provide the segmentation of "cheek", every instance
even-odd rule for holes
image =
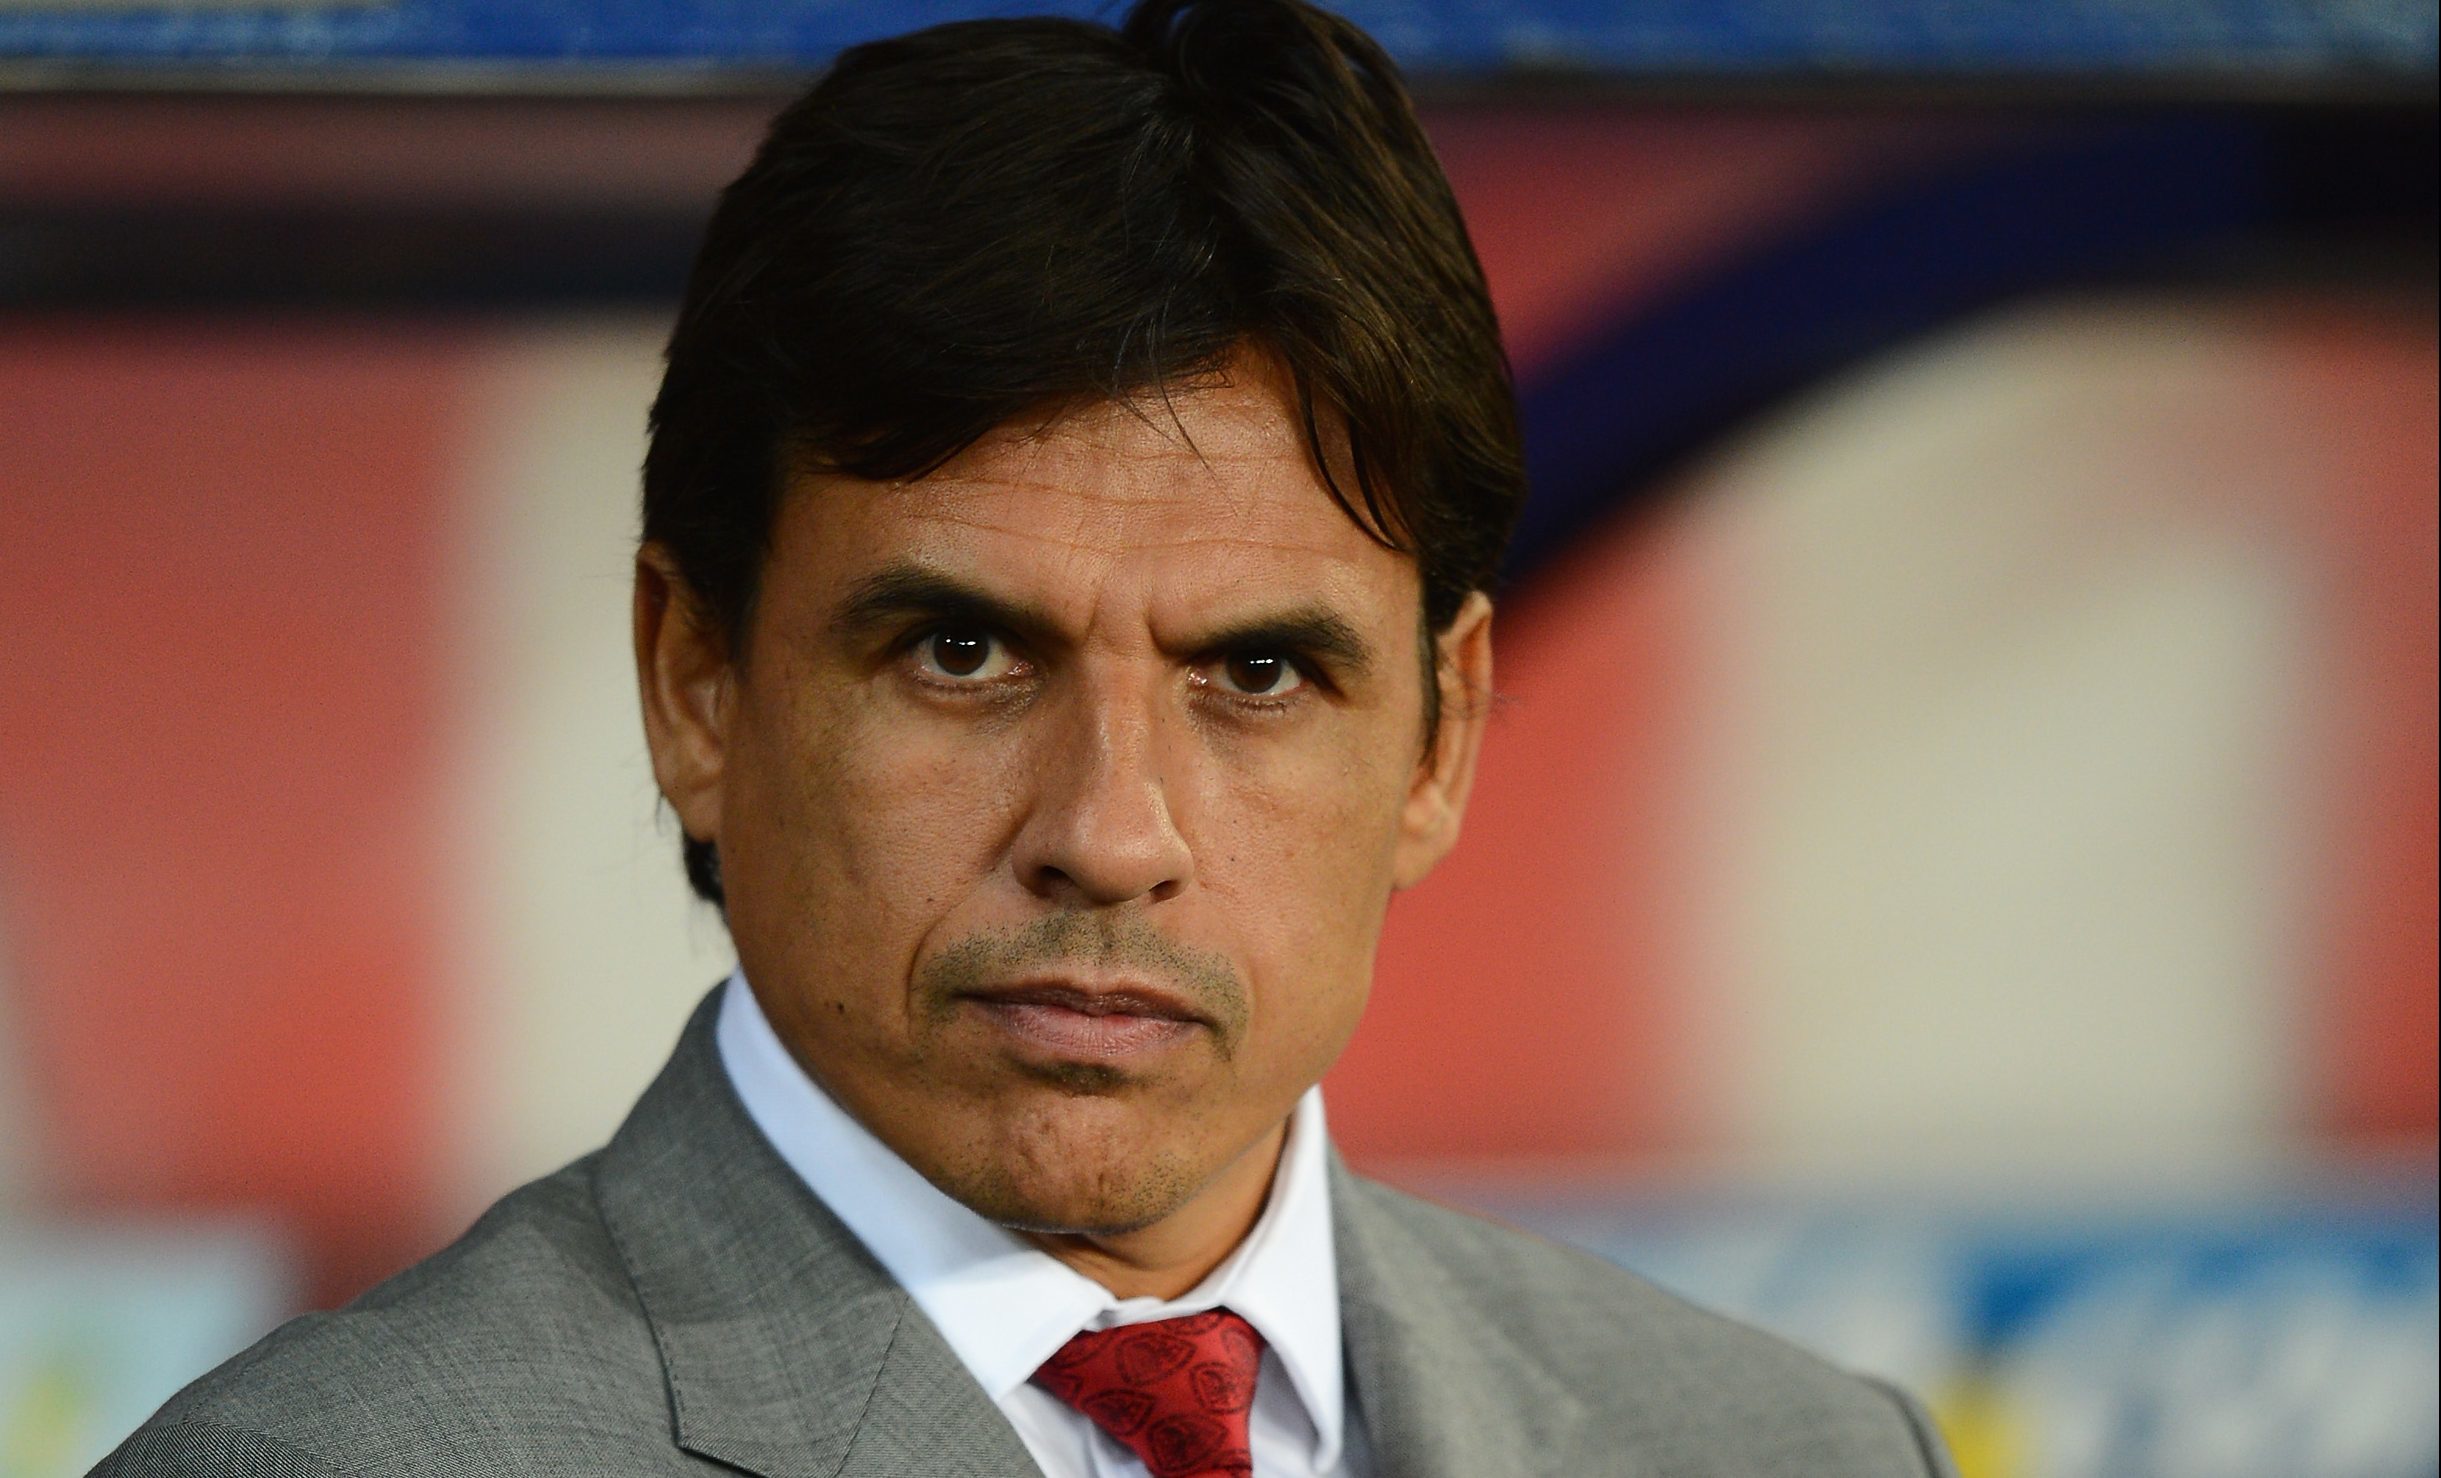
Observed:
[[[1257,1015],[1301,1035],[1325,1034],[1332,1050],[1353,1025],[1369,986],[1374,949],[1391,891],[1391,865],[1404,786],[1363,745],[1352,743],[1251,766],[1226,768],[1213,796],[1207,845],[1199,862],[1204,882],[1230,917],[1255,984]]]
[[[855,962],[857,974],[885,976],[898,985],[926,933],[989,873],[1007,825],[1010,762],[992,747],[941,743],[858,687],[807,692],[770,722],[754,725],[748,766],[753,778],[739,789],[732,809],[803,948],[824,953],[833,969]]]

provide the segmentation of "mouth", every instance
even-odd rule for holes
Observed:
[[[1138,1065],[1180,1048],[1212,1027],[1211,1019],[1188,998],[1145,982],[1131,981],[1099,985],[1068,979],[1041,979],[963,991],[959,998],[1026,1055],[1120,1066]]]

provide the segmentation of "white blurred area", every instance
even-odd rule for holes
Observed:
[[[463,1073],[451,1106],[455,1193],[468,1215],[510,1188],[598,1147],[660,1065],[697,997],[735,964],[716,912],[693,899],[678,864],[679,832],[659,803],[638,719],[630,615],[646,410],[658,385],[664,321],[641,318],[566,322],[517,334],[480,371],[465,469],[465,634],[466,726],[457,737],[463,780],[445,789],[465,803],[452,822],[462,853],[461,1009],[452,1069]]]
[[[2240,308],[2105,300],[2029,306],[1911,348],[1828,388],[1716,461],[1691,489],[1693,540],[1745,597],[1725,607],[1727,708],[1711,729],[1725,760],[1707,779],[1719,810],[1716,1031],[1732,1081],[1721,1096],[1740,1142],[1759,1164],[1836,1183],[1857,1173],[1982,1184],[2180,1179],[2283,1156],[2307,1111],[2288,1039],[2305,939],[2318,907],[2308,882],[2316,572],[2277,520],[2317,468],[2282,397],[2293,367],[2260,347],[2262,320]]]

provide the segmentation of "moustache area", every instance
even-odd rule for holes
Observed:
[[[919,968],[916,983],[922,1004],[935,1015],[948,1015],[962,998],[1046,975],[1072,974],[1089,981],[1123,977],[1180,997],[1211,1025],[1220,1043],[1234,1043],[1242,1034],[1249,1015],[1248,993],[1234,966],[1222,956],[1182,945],[1138,919],[1116,919],[1072,911],[1054,914],[1011,928],[971,936],[941,951]]]

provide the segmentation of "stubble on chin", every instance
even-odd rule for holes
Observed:
[[[1079,1125],[1068,1116],[1084,1105],[1075,1097],[1025,1110],[1015,1121],[992,1125],[983,1142],[952,1158],[936,1181],[944,1192],[988,1220],[1022,1232],[1108,1236],[1128,1234],[1163,1221],[1190,1203],[1211,1177],[1197,1169],[1194,1156],[1173,1140],[1143,1143],[1140,1136],[1160,1129],[1150,1124],[1135,1134],[1115,1133],[1107,1124]]]
[[[1108,1097],[1116,1094],[1138,1081],[1133,1075],[1113,1065],[1081,1062],[1011,1064],[1014,1070],[1025,1076],[1078,1097]]]

